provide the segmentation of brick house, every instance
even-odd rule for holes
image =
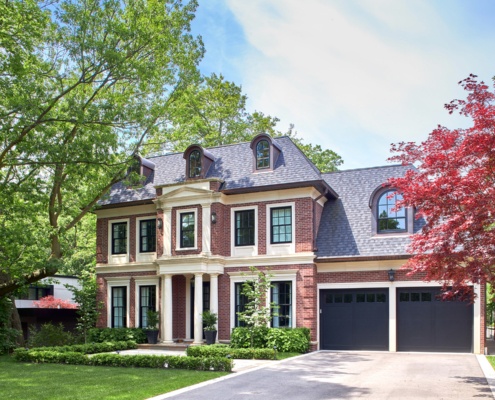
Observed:
[[[140,172],[147,180],[137,189],[128,188],[122,183],[115,185],[97,210],[97,275],[100,299],[106,305],[98,323],[100,327],[146,327],[146,311],[151,308],[161,312],[160,337],[162,342],[171,343],[177,340],[192,340],[196,345],[204,341],[200,313],[206,309],[218,313],[218,340],[229,341],[231,329],[239,325],[236,312],[243,308],[243,298],[240,291],[250,266],[271,270],[273,287],[266,297],[279,305],[278,315],[272,318],[271,327],[309,327],[314,349],[354,349],[404,351],[452,351],[481,353],[484,348],[484,288],[475,285],[474,289],[478,296],[474,304],[438,301],[439,284],[424,282],[417,276],[409,276],[400,268],[407,257],[406,248],[411,234],[421,229],[422,221],[414,219],[414,210],[392,211],[396,198],[394,188],[383,186],[389,177],[403,175],[407,166],[387,166],[322,174],[288,137],[273,138],[261,133],[250,142],[205,149],[197,145],[190,146],[184,153],[139,159]]]

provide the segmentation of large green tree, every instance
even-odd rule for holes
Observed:
[[[202,41],[189,33],[197,1],[135,0],[66,0],[44,2],[35,0],[8,0],[0,3],[0,270],[0,298],[27,284],[54,274],[63,266],[64,255],[73,252],[76,227],[110,187],[123,178],[145,139],[166,123],[169,107],[181,91],[197,78],[197,65],[203,54]]]
[[[249,112],[246,105],[247,95],[242,92],[242,87],[225,79],[222,75],[213,74],[190,84],[173,103],[170,108],[170,120],[168,125],[155,133],[148,143],[147,152],[184,151],[192,142],[207,147],[218,146],[228,144],[249,141],[256,135],[260,133],[268,133],[274,137],[288,135],[301,149],[312,162],[323,172],[335,171],[343,162],[340,156],[331,150],[323,148],[319,145],[305,144],[295,131],[292,124],[284,134],[276,129],[279,119],[265,114],[259,111]]]

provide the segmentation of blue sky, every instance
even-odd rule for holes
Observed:
[[[442,105],[464,95],[457,82],[473,73],[492,85],[495,72],[495,0],[203,0],[199,0],[199,6],[193,26],[193,32],[202,36],[207,52],[200,67],[204,74],[217,73],[241,86],[248,97],[248,111],[256,110],[280,118],[279,130],[286,131],[291,123],[304,140],[335,151],[344,158],[343,169],[385,165],[390,154],[390,144],[402,141],[423,141],[438,124],[452,128],[467,126],[468,121],[457,116],[450,116]]]

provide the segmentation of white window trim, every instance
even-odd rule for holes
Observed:
[[[198,208],[192,208],[190,209],[180,209],[176,210],[176,251],[180,251],[197,250],[198,248]],[[180,247],[180,234],[181,222],[180,215],[186,213],[191,213],[192,211],[194,214],[194,219],[195,223],[194,230],[194,247],[188,247],[184,248]]]
[[[160,311],[159,296],[159,277],[135,277],[135,326],[139,328],[140,316],[140,286],[157,286],[155,291],[156,297],[155,302],[157,311]]]
[[[295,217],[295,202],[288,202],[286,203],[275,203],[266,205],[266,243],[267,255],[294,254],[296,248],[295,244],[296,240]],[[271,209],[276,208],[288,207],[291,206],[292,230],[292,241],[289,243],[279,243],[271,244]]]
[[[106,278],[107,284],[107,325],[110,329],[112,326],[112,319],[111,321],[112,313],[112,288],[126,286],[126,327],[130,327],[130,277],[110,277]]]
[[[136,233],[135,237],[136,249],[136,261],[139,262],[154,261],[156,258],[157,252],[140,252],[140,222],[146,220],[156,220],[156,216],[149,215],[151,216],[139,217],[136,218],[136,230],[135,228]],[[157,247],[158,246],[158,242],[154,245]],[[157,239],[158,240],[158,235],[156,235]]]
[[[297,307],[297,288],[296,284],[297,280],[297,270],[269,270],[269,273],[272,275],[271,282],[280,281],[292,281],[292,328],[297,327],[297,315],[296,311]],[[235,284],[244,282],[253,279],[256,275],[251,273],[251,271],[242,271],[240,272],[229,272],[230,280],[230,332],[235,326]],[[271,303],[271,291],[269,287],[265,297],[268,302],[264,305]],[[268,326],[271,326],[270,321]]]
[[[235,207],[231,208],[231,256],[243,255],[247,255],[252,256],[258,255],[258,205],[253,205],[251,206]],[[240,211],[244,211],[246,210],[254,210],[255,223],[254,238],[254,245],[242,246],[235,246],[235,212]]]
[[[130,221],[127,217],[126,219],[113,219],[108,221],[108,264],[114,264],[129,263],[130,239]],[[113,241],[112,240],[112,231],[113,233],[112,225],[116,223],[123,223],[124,221],[127,225],[127,235],[126,233],[127,239],[126,248],[127,252],[124,254],[112,254]]]

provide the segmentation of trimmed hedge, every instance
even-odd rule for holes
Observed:
[[[274,328],[260,327],[254,329],[254,348],[274,348],[276,345],[277,351],[284,352],[296,352],[303,353],[308,351],[310,346],[310,330],[307,328]],[[251,348],[251,333],[249,329],[244,327],[238,327],[233,329],[231,336],[231,346],[234,348]]]
[[[143,329],[139,328],[91,328],[88,332],[88,336],[87,341],[92,343],[115,342],[127,341],[131,340],[139,344],[147,342],[147,338],[146,334]]]
[[[234,348],[223,345],[211,345],[209,346],[189,346],[187,349],[187,356],[194,357],[227,357],[235,359],[275,359],[276,355],[274,349],[266,348]]]
[[[33,348],[30,350],[42,351],[40,350],[48,351],[61,352],[59,353],[73,352],[85,354],[91,354],[108,352],[120,350],[137,349],[137,345],[136,342],[128,340],[130,341],[95,343],[87,344],[73,345],[50,347],[39,347]]]
[[[138,355],[128,355],[122,356],[114,353],[98,354],[90,356],[82,353],[74,352],[62,352],[42,350],[15,349],[14,358],[18,361],[24,362],[69,364],[78,365],[103,366],[124,367],[153,368],[185,369],[189,370],[212,371],[221,371],[232,372],[233,361],[227,358],[211,357],[198,358],[196,357],[174,356]]]

